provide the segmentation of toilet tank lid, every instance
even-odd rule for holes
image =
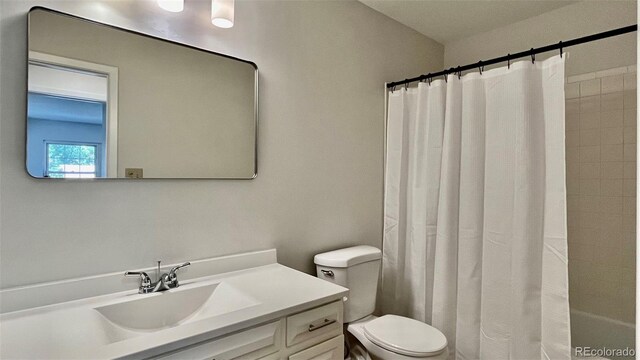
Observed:
[[[381,252],[378,248],[371,246],[361,245],[323,253],[315,255],[314,260],[315,264],[323,266],[343,268],[374,260],[379,260],[381,257]]]

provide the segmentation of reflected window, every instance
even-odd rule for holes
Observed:
[[[100,176],[99,169],[98,144],[82,144],[58,143],[46,142],[46,157],[47,161],[46,172],[46,177],[55,178],[94,178]]]

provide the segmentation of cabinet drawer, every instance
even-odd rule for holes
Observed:
[[[286,342],[287,346],[291,346],[315,337],[337,331],[342,333],[343,311],[341,300],[336,302],[325,305],[305,312],[290,316],[286,320],[287,329]]]
[[[344,339],[343,334],[334,338],[312,347],[297,353],[293,355],[289,356],[289,360],[343,360],[344,354]]]
[[[182,349],[167,355],[159,357],[159,359],[166,360],[206,360],[258,359],[267,355],[274,353],[279,350],[282,335],[283,321],[276,322],[250,329],[225,337],[213,340]]]

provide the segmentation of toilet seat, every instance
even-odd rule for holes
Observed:
[[[367,323],[364,327],[364,336],[374,344],[395,353],[412,357],[428,357],[440,354],[447,348],[447,341],[444,335],[438,330],[429,325],[419,321],[404,317],[393,315],[385,315]]]

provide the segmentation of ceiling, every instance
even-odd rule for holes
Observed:
[[[358,0],[364,4],[385,15],[443,44],[520,21],[577,2],[573,0],[494,0],[490,1],[484,0]]]

